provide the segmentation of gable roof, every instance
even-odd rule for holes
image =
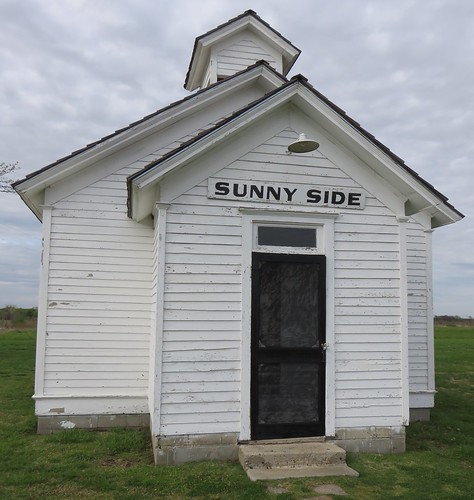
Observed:
[[[200,148],[205,148],[206,140],[212,136],[218,142],[220,133],[226,129],[239,128],[239,120],[242,116],[266,112],[279,101],[293,98],[306,113],[313,116],[316,122],[320,120],[342,139],[347,141],[349,149],[356,148],[361,158],[368,164],[375,163],[387,180],[397,186],[406,197],[406,216],[425,210],[431,213],[434,227],[451,223],[465,217],[448,202],[448,198],[408,166],[405,162],[326,97],[309,84],[304,76],[298,75],[288,81],[264,61],[260,61],[245,70],[169,105],[133,123],[58,160],[14,183],[13,187],[40,220],[41,214],[42,197],[46,187],[99,160],[138,140],[142,137],[183,118],[188,109],[213,99],[222,92],[263,79],[265,88],[271,89],[266,95],[239,109],[213,126],[208,128],[132,176],[128,180],[128,194],[129,216],[134,218],[134,191],[157,181],[171,169],[179,165],[179,161],[185,152],[191,156]]]
[[[217,93],[224,92],[246,85],[253,81],[259,80],[265,88],[270,89],[276,88],[287,81],[283,76],[276,71],[265,61],[259,61],[246,69],[232,76],[174,102],[134,122],[75,151],[27,175],[22,179],[15,182],[11,185],[37,217],[41,220],[41,211],[40,207],[43,203],[41,193],[49,185],[77,170],[89,155],[93,159],[103,154],[110,154],[121,147],[130,135],[132,140],[136,140],[145,133],[150,133],[149,128],[165,127],[171,120],[175,120],[192,106],[203,106],[206,99],[213,99]]]
[[[195,154],[201,154],[206,147],[206,140],[213,137],[211,142],[227,136],[231,128],[239,129],[238,121],[245,115],[260,112],[268,112],[274,105],[281,105],[285,98],[297,100],[296,96],[300,97],[300,102],[306,112],[335,125],[334,129],[340,137],[359,149],[358,153],[363,160],[373,164],[373,168],[381,171],[380,175],[385,178],[404,194],[407,200],[405,207],[406,216],[425,210],[431,212],[433,228],[460,220],[464,215],[448,202],[448,198],[436,189],[411,168],[407,166],[405,162],[326,97],[309,84],[307,79],[302,75],[298,75],[261,98],[238,110],[221,121],[175,149],[156,161],[152,162],[143,169],[128,178],[128,215],[134,218],[134,196],[146,187],[156,183],[178,166],[186,154],[186,162]]]
[[[295,46],[291,42],[258,16],[256,12],[252,10],[248,10],[237,16],[196,38],[184,84],[184,88],[191,91],[199,87],[200,74],[204,69],[201,63],[207,57],[211,44],[216,43],[217,40],[225,38],[236,32],[249,27],[278,47],[283,59],[282,75],[286,76],[302,51]]]

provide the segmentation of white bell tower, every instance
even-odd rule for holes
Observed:
[[[216,28],[196,38],[190,64],[184,86],[188,90],[192,91],[199,88],[204,88],[233,75],[243,70],[261,60],[265,61],[280,74],[286,76],[301,52],[285,38],[266,23],[253,10],[248,10],[239,16]]]

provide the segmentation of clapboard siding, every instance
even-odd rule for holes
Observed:
[[[127,178],[136,172],[222,119],[224,116],[213,116],[209,124],[199,115],[185,133],[181,128],[182,137],[130,164],[80,189],[55,203],[52,218],[50,248],[50,273],[48,287],[48,300],[44,395],[142,395],[147,392],[150,363],[154,364],[154,357],[150,355],[150,332],[155,331],[155,321],[158,266],[156,233],[150,224],[139,224],[127,218]],[[108,366],[118,364],[124,367],[124,377],[118,377]],[[83,373],[86,369],[90,375],[88,379],[98,379],[99,384],[84,383]]]
[[[428,303],[427,274],[427,258],[426,233],[421,225],[412,220],[407,226],[407,274],[408,308],[409,338],[409,357],[410,391],[423,391],[429,389],[429,377],[428,322],[433,320],[427,317]]]
[[[50,249],[50,274],[49,279],[44,391],[45,395],[145,395],[148,385],[149,338],[151,319],[151,308],[153,229],[145,225],[138,225],[126,217],[126,177],[139,168],[128,167],[55,203],[52,215]]]
[[[207,197],[198,196],[200,205],[175,203],[169,209],[167,238],[164,319],[163,370],[162,399],[162,432],[166,434],[183,433],[183,428],[192,433],[215,432],[219,428],[229,432],[238,430],[240,419],[240,408],[241,268],[241,221],[239,212],[207,205]],[[212,432],[208,429],[213,423]]]
[[[217,74],[219,77],[230,76],[245,69],[260,60],[266,60],[273,68],[277,69],[275,58],[271,56],[268,52],[251,40],[242,40],[237,43],[223,49],[218,52],[217,59]]]
[[[393,334],[400,330],[397,324],[385,326],[375,325],[366,325],[365,332],[370,331],[363,338],[363,343],[356,338],[349,332],[354,329],[354,325],[343,325],[337,330],[344,332],[337,335],[336,343],[338,346],[338,352],[341,352],[345,349],[351,352],[360,351],[389,352],[393,352],[399,349],[399,343],[397,338]]]
[[[216,432],[217,427],[227,431],[236,431],[240,418],[240,380],[241,276],[241,239],[240,214],[213,208],[206,205],[207,197],[199,200],[208,209],[203,211],[202,206],[174,204],[169,208],[167,233],[164,321],[162,404],[162,432],[169,435],[186,431],[197,433]]]
[[[240,266],[242,249],[241,230],[242,221],[238,202],[207,199],[207,182],[204,181],[177,198],[168,209],[165,291],[162,434],[184,433],[204,433],[209,429],[205,424],[224,425],[227,432],[239,432],[240,415],[234,403],[240,400],[240,360],[245,353],[240,353],[242,279]],[[335,238],[336,427],[352,427],[364,425],[401,425],[401,388],[399,227],[393,213],[369,192],[365,211],[348,211],[335,224]],[[303,185],[319,185],[359,188],[347,173],[322,156],[310,157],[282,154],[281,144],[286,144],[293,132],[286,130],[214,175],[233,180],[288,182]],[[216,379],[225,386],[216,389]],[[183,394],[193,394],[188,400]],[[219,399],[212,397],[217,391]]]
[[[357,397],[358,394],[362,395],[366,391],[370,393],[374,391],[374,390],[389,389],[401,390],[400,381],[395,381],[391,379],[381,379],[377,378],[365,379],[364,380],[352,378],[344,379],[339,378],[337,382],[336,397],[342,398],[346,396],[344,391],[351,391],[352,398]]]

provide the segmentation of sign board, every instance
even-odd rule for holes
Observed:
[[[313,186],[283,183],[264,183],[252,181],[231,180],[218,178],[208,178],[208,198],[271,203],[292,204],[311,206],[319,206],[335,208],[361,209],[365,208],[365,192],[361,190],[350,189],[335,187]]]

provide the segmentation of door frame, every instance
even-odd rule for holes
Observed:
[[[258,270],[254,267],[252,271],[252,303],[251,374],[251,439],[280,439],[300,437],[325,436],[325,392],[326,388],[325,377],[325,353],[322,347],[314,349],[305,348],[289,349],[282,353],[268,352],[258,354],[258,333],[260,325],[261,313],[259,305],[259,299],[261,291],[261,278],[258,274]],[[317,423],[304,422],[306,423],[275,424],[266,428],[259,425],[257,421],[259,404],[258,364],[257,359],[276,357],[278,359],[287,358],[288,361],[298,359],[308,361],[317,357],[314,361],[318,367],[318,384],[316,398],[319,418]],[[259,262],[297,263],[304,264],[315,264],[319,266],[317,291],[318,297],[318,320],[319,340],[324,346],[326,342],[326,311],[325,307],[326,299],[326,259],[324,255],[316,254],[298,254],[258,252],[253,252],[252,257],[253,266],[257,266]],[[323,365],[324,370],[320,372],[320,364]],[[321,303],[323,310],[319,309]]]
[[[251,396],[251,287],[252,253],[260,251],[255,245],[254,231],[258,225],[266,224],[314,227],[318,227],[318,246],[310,251],[296,248],[292,249],[277,247],[271,250],[275,253],[298,254],[300,253],[326,255],[326,369],[325,378],[326,382],[325,399],[325,435],[332,438],[335,434],[335,342],[334,319],[335,310],[334,299],[334,225],[338,214],[333,212],[315,213],[309,210],[297,210],[268,209],[241,207],[240,211],[242,215],[242,307],[241,326],[242,330],[241,341],[241,410],[239,441],[243,442],[251,440],[251,417],[250,412]],[[264,253],[270,253],[267,246]]]

